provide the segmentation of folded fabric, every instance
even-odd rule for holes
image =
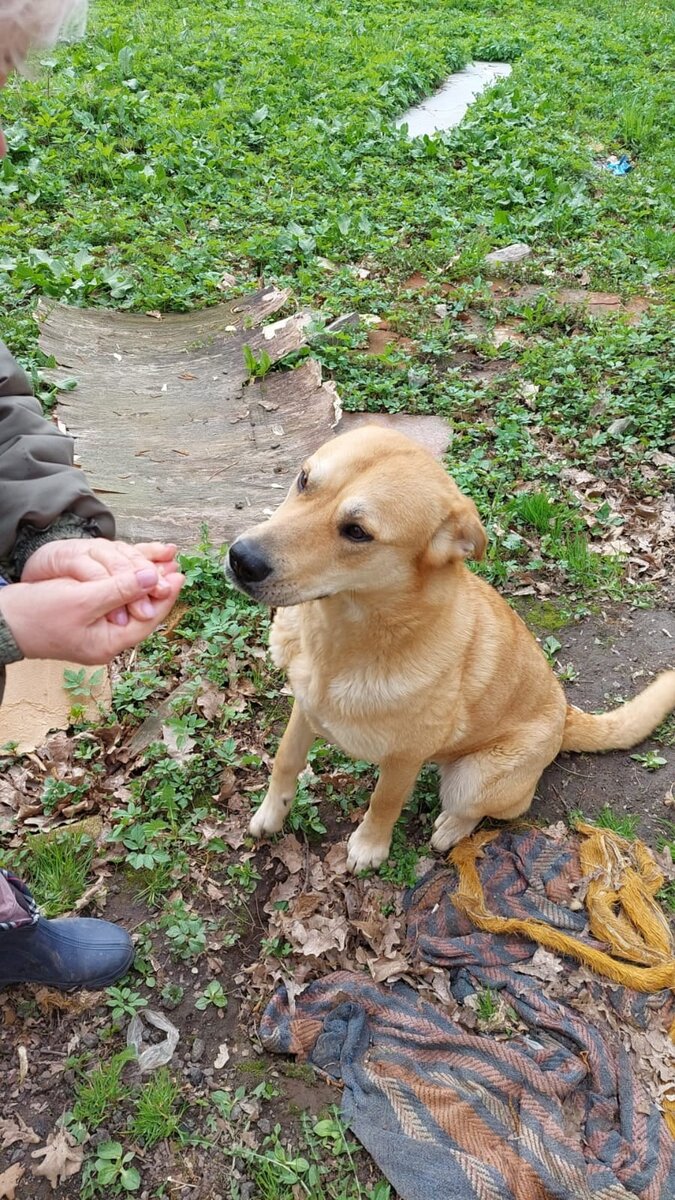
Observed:
[[[623,1200],[672,1200],[675,1195],[675,1144],[663,1116],[636,1075],[624,1046],[568,1004],[545,995],[537,979],[515,969],[533,957],[537,942],[512,926],[507,933],[477,929],[472,918],[534,924],[536,934],[546,929],[583,947],[611,959],[609,941],[602,945],[587,927],[588,913],[569,905],[575,889],[597,884],[605,912],[609,883],[621,884],[626,867],[616,860],[611,881],[596,866],[594,879],[584,878],[578,839],[532,831],[468,838],[453,854],[459,870],[459,889],[455,870],[435,870],[407,897],[408,949],[418,960],[447,968],[451,993],[460,1002],[488,987],[514,1012],[512,1036],[502,1039],[468,1030],[440,1007],[423,999],[405,982],[384,988],[360,973],[340,972],[315,982],[290,1005],[284,988],[279,990],[264,1013],[260,1033],[267,1049],[304,1057],[329,1076],[344,1083],[343,1116],[403,1200]],[[604,985],[611,1004],[635,1024],[645,1025],[655,1004],[667,1013],[673,996],[666,989],[655,996],[613,985]],[[657,934],[632,927],[639,948],[656,940],[657,961],[641,969],[667,968],[668,949],[659,920]],[[645,859],[643,883],[649,896],[659,879]]]

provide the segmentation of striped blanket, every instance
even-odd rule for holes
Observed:
[[[372,982],[367,975],[344,971],[313,982],[290,1006],[283,987],[265,1010],[260,1033],[267,1049],[306,1058],[321,1071],[344,1083],[343,1117],[403,1200],[671,1200],[675,1197],[675,1143],[662,1116],[634,1073],[626,1050],[567,1004],[544,995],[538,980],[513,968],[533,956],[536,944],[524,938],[478,931],[450,899],[457,879],[448,870],[435,870],[408,896],[408,950],[425,961],[446,967],[452,995],[460,1001],[489,987],[515,1011],[519,1032],[504,1040],[466,1029],[402,981],[389,988]],[[505,833],[485,848],[479,874],[489,904],[506,914],[532,918],[587,938],[584,914],[569,908],[569,880],[580,876],[573,842],[554,843],[539,831]],[[639,1025],[644,1019],[650,997],[612,986],[613,1003]],[[655,1002],[670,1003],[665,991]]]

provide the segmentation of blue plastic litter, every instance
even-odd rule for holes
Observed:
[[[633,169],[633,165],[625,154],[618,158],[613,156],[604,164],[605,168],[612,172],[613,174],[621,176],[626,174]]]

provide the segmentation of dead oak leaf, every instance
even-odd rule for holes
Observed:
[[[304,855],[302,846],[294,834],[289,833],[276,845],[272,848],[271,857],[278,859],[285,865],[291,875],[300,871],[304,862]]]
[[[196,700],[197,707],[200,709],[207,720],[213,720],[222,712],[226,702],[227,696],[226,692],[214,684],[209,682],[202,685]]]
[[[11,1166],[0,1175],[0,1200],[16,1200],[15,1190],[19,1183],[25,1172],[25,1168],[21,1164],[17,1163]]]
[[[344,922],[339,918],[330,919],[325,917],[315,916],[306,925],[299,921],[294,921],[289,931],[289,938],[302,955],[320,958],[331,950],[344,951],[348,932]]]
[[[18,1113],[15,1118],[0,1119],[0,1149],[6,1149],[18,1142],[25,1144],[38,1144],[40,1139],[33,1129],[28,1125]]]
[[[43,1162],[34,1168],[34,1174],[48,1179],[53,1190],[62,1182],[79,1172],[81,1168],[84,1150],[83,1146],[77,1144],[71,1134],[65,1129],[61,1127],[53,1131],[44,1147],[32,1152],[31,1157],[35,1159],[42,1158]]]
[[[334,844],[325,856],[325,863],[331,876],[342,876],[347,874],[347,864],[348,850],[346,842],[339,842]]]

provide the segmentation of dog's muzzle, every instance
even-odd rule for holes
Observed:
[[[232,580],[236,584],[246,591],[255,592],[255,586],[267,579],[272,572],[273,568],[258,548],[255,543],[245,538],[241,538],[234,542],[230,548],[226,565],[226,572]]]

